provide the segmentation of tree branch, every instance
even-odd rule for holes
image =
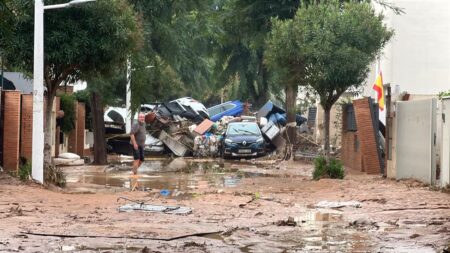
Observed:
[[[405,14],[404,8],[401,8],[396,6],[392,3],[385,0],[374,0],[374,2],[379,4],[381,6],[386,9],[390,9],[395,12],[394,13],[398,15],[403,14]]]

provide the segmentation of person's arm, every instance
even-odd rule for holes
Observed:
[[[130,139],[134,149],[137,150],[138,150],[138,145],[136,141],[135,134],[136,132],[134,126],[131,130],[130,135]]]
[[[134,149],[137,150],[138,150],[138,146],[136,141],[135,138],[134,134],[131,134],[130,136],[131,142],[133,146]]]

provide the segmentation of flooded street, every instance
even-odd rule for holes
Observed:
[[[126,164],[116,167],[112,167],[102,171],[94,170],[81,173],[74,172],[68,174],[67,181],[70,183],[94,184],[106,187],[123,187],[129,189],[133,181],[137,181],[141,190],[167,190],[171,192],[187,192],[197,189],[207,189],[213,187],[225,188],[230,187],[235,187],[244,176],[244,173],[229,165],[225,168],[224,164],[220,164],[217,162],[187,162],[183,160],[175,160],[171,162],[167,160],[161,159],[161,160],[145,161],[139,169],[137,176],[132,176],[130,172],[131,168],[130,164]]]
[[[114,162],[109,166],[64,167],[68,184],[65,189],[47,189],[34,184],[23,184],[4,174],[0,175],[0,252],[440,252],[450,244],[450,194],[435,191],[414,181],[394,181],[348,171],[345,180],[323,179],[319,181],[311,180],[312,165],[304,162],[280,163],[272,161],[234,161],[179,159],[157,159],[146,160],[135,177],[130,174],[130,162]],[[138,209],[118,212],[124,205],[134,205]],[[137,191],[130,191],[130,187],[137,182]]]

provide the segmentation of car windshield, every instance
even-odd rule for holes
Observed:
[[[257,124],[240,123],[236,123],[234,124],[230,124],[228,128],[227,135],[260,135],[261,133],[259,128]]]

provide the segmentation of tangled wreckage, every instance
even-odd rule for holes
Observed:
[[[284,135],[286,124],[286,111],[269,101],[258,111],[252,114],[249,104],[238,101],[231,101],[211,107],[207,109],[200,102],[187,97],[163,103],[142,105],[141,112],[145,113],[146,128],[148,132],[144,150],[147,154],[171,154],[181,157],[189,156],[200,157],[250,157],[261,156],[284,146],[286,142]],[[132,151],[129,142],[129,136],[125,131],[125,108],[109,108],[105,113],[108,152],[129,155]],[[296,120],[297,126],[303,125],[307,119],[297,114]]]

